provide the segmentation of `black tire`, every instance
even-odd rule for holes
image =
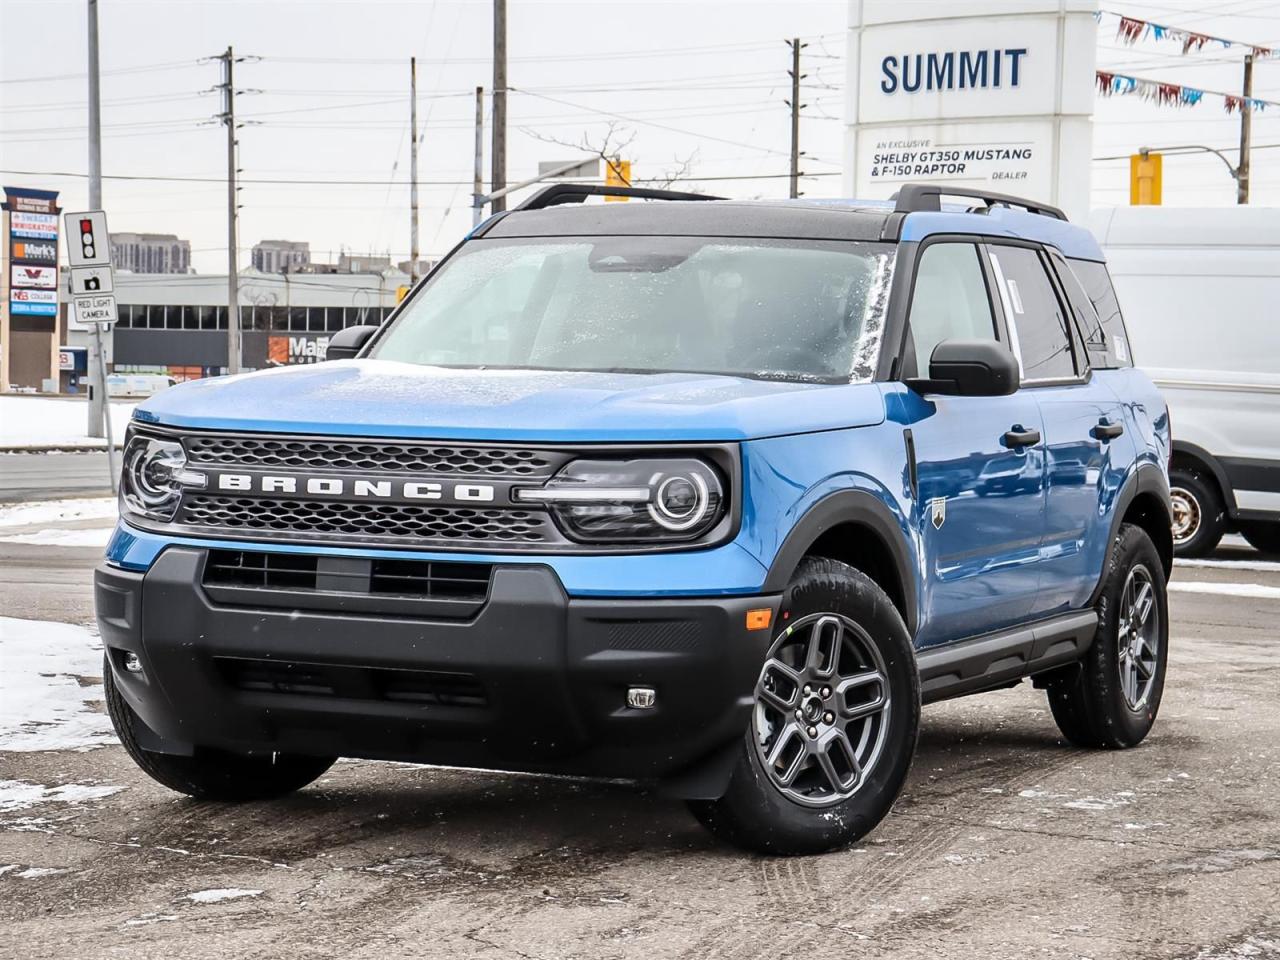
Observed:
[[[285,754],[243,755],[197,746],[192,756],[164,754],[145,750],[139,745],[134,732],[137,716],[121,695],[115,683],[110,664],[104,660],[104,681],[106,705],[114,727],[124,748],[142,771],[162,785],[201,800],[240,802],[276,798],[293,792],[312,782],[332,766],[336,758]]]
[[[1240,532],[1250,545],[1264,554],[1280,555],[1280,522],[1253,521],[1240,523]]]
[[[1174,508],[1174,551],[1176,556],[1190,558],[1206,556],[1215,549],[1226,532],[1228,520],[1224,501],[1214,478],[1198,468],[1180,465],[1170,468],[1170,485]],[[1187,524],[1184,532],[1180,532],[1183,522]]]
[[[1099,620],[1097,633],[1079,668],[1048,686],[1048,697],[1053,716],[1063,735],[1073,744],[1087,748],[1120,749],[1136,746],[1147,736],[1158,714],[1166,675],[1168,648],[1168,610],[1166,582],[1159,555],[1148,534],[1138,527],[1125,523],[1110,548],[1104,583],[1097,605]],[[1152,587],[1156,650],[1150,669],[1155,672],[1145,697],[1131,706],[1122,684],[1120,624],[1127,615],[1123,598],[1130,572],[1144,573]]]
[[[717,801],[690,801],[691,812],[717,837],[747,850],[774,855],[816,854],[848,845],[868,833],[886,816],[901,791],[912,762],[919,728],[920,702],[919,676],[910,636],[902,618],[885,592],[863,573],[843,563],[821,558],[804,559],[786,593],[774,645],[784,642],[791,628],[808,616],[823,613],[838,614],[860,628],[859,643],[872,643],[883,667],[885,681],[878,696],[888,695],[888,706],[882,713],[883,740],[874,761],[846,800],[833,799],[827,806],[809,806],[792,799],[771,779],[757,748],[755,721],[747,729],[727,792]]]

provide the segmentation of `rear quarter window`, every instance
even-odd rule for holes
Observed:
[[[1091,365],[1094,369],[1128,367],[1134,364],[1125,326],[1113,285],[1105,264],[1088,260],[1068,259],[1072,276],[1063,276],[1063,282],[1077,312]],[[1078,291],[1073,289],[1072,278],[1078,281],[1079,289],[1087,297],[1092,310],[1076,303]]]

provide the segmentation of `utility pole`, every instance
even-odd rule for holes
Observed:
[[[506,112],[507,78],[506,11],[506,0],[494,0],[493,25],[493,94],[491,172],[490,194],[493,198],[491,210],[495,213],[506,210],[506,200],[503,191],[506,185]]]
[[[799,186],[799,158],[801,154],[799,146],[800,112],[804,105],[800,101],[800,83],[802,76],[800,69],[800,53],[803,46],[799,37],[788,41],[792,54],[792,65],[789,72],[791,79],[791,98],[788,102],[791,109],[790,191],[789,196],[793,199],[800,197]]]
[[[89,149],[88,163],[89,179],[89,209],[94,211],[102,209],[101,176],[101,136],[97,0],[87,0],[88,30],[88,101]],[[114,471],[110,466],[111,461],[105,364],[101,324],[93,324],[87,368],[89,378],[87,436],[95,438],[108,437],[108,465],[111,472],[114,491]],[[73,312],[75,308],[72,303],[68,308]]]
[[[238,204],[235,105],[236,93],[233,80],[233,71],[235,60],[233,50],[230,45],[223,56],[215,58],[224,62],[223,100],[224,110],[221,118],[227,128],[228,246],[228,372],[233,375],[241,372],[241,331],[238,304],[238,241],[237,236]]]
[[[477,86],[475,90],[475,129],[473,195],[473,227],[478,225],[482,221],[485,196],[483,186],[483,130],[484,92],[483,87]]]
[[[411,153],[410,163],[411,189],[411,232],[410,255],[410,277],[411,285],[416,284],[418,277],[419,243],[418,159],[418,140],[416,78],[416,56],[411,61]]]
[[[1237,170],[1237,203],[1243,205],[1249,204],[1250,184],[1251,111],[1251,102],[1253,90],[1253,75],[1254,55],[1250,54],[1245,56],[1243,78],[1243,100],[1241,106],[1240,152]]]

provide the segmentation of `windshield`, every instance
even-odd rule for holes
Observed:
[[[630,236],[523,240],[478,240],[465,245],[404,308],[370,353],[374,358],[450,367],[640,372],[700,372],[777,379],[841,382],[871,380],[878,355],[894,249],[892,245],[848,242]]]

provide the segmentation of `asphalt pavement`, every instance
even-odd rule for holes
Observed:
[[[111,484],[106,452],[0,453],[0,502],[31,501],[73,497],[84,497],[110,494]]]
[[[1146,744],[1126,752],[1086,752],[1063,745],[1040,693],[1028,685],[926,708],[919,752],[906,791],[887,820],[855,848],[823,856],[781,860],[749,856],[714,842],[680,804],[631,787],[368,762],[341,762],[316,784],[285,800],[232,806],[193,802],[147,780],[115,744],[84,750],[0,753],[0,782],[41,796],[0,812],[0,957],[246,958],[699,958],[1235,958],[1280,956],[1280,565],[1237,545],[1209,564],[1175,569],[1169,678],[1159,721]],[[86,623],[92,616],[89,578],[98,550],[0,541],[0,605],[4,616]],[[75,678],[89,692],[96,677]]]

